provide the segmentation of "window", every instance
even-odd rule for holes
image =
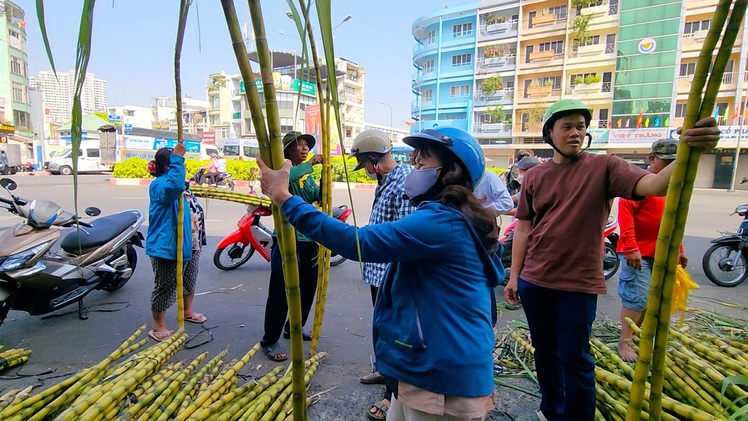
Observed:
[[[293,118],[280,118],[281,130],[284,133],[294,130],[293,123]]]
[[[466,84],[464,85],[457,85],[451,86],[450,91],[450,96],[454,98],[468,97],[470,94],[470,85]]]
[[[458,37],[467,36],[472,34],[472,23],[465,23],[461,24],[455,25],[453,27],[453,37]]]
[[[425,103],[431,103],[433,99],[433,90],[431,89],[427,89],[422,92],[422,102]]]
[[[86,149],[86,156],[90,158],[98,158],[100,157],[100,153],[99,149]]]
[[[12,85],[12,96],[14,101],[16,101],[26,103],[26,89],[23,85],[19,83],[13,82]]]
[[[681,78],[685,78],[694,74],[695,73],[695,69],[696,63],[682,63],[680,66],[680,70],[679,75]]]
[[[294,94],[288,93],[276,93],[276,97],[278,104],[278,109],[293,110],[294,108]]]
[[[609,128],[608,120],[609,118],[609,110],[607,109],[600,109],[598,113],[598,128],[602,129],[605,128]]]
[[[563,54],[563,41],[551,41],[553,42],[548,42],[539,44],[539,51],[545,51],[550,50],[554,51],[555,54]]]
[[[676,104],[675,113],[675,118],[681,118],[685,117],[686,112],[687,104],[683,103],[684,104]]]
[[[548,8],[548,13],[543,13],[546,14],[555,14],[557,19],[566,19],[567,17],[567,7],[565,6],[554,6],[556,7],[552,7]]]
[[[600,38],[599,34],[594,36],[588,37],[585,41],[580,43],[579,40],[574,40],[576,41],[578,45],[590,46],[591,45],[596,45],[600,44]]]
[[[17,110],[14,110],[13,113],[15,125],[18,127],[30,127],[30,114],[26,112]]]
[[[598,74],[593,72],[594,73],[588,73],[572,74],[570,77],[570,86],[575,86],[577,83],[577,78],[581,77],[582,81],[583,84],[585,79],[588,76],[595,76]]]
[[[127,109],[123,110],[123,115],[126,116],[134,116],[135,114],[134,110],[125,110]]]
[[[12,73],[23,76],[26,76],[25,69],[26,71],[26,67],[23,61],[18,58],[14,57],[11,57],[10,69]]]
[[[453,67],[470,66],[472,61],[471,54],[459,54],[461,55],[456,55],[452,57],[452,63]]]
[[[259,151],[259,147],[249,146],[243,146],[243,148],[244,156],[249,157],[255,157],[256,153]]]
[[[427,32],[424,38],[424,44],[426,45],[433,44],[435,41],[435,30],[430,30],[432,31]]]
[[[692,34],[695,32],[702,30],[709,30],[710,20],[701,20],[703,21],[686,22],[684,26],[684,34]]]
[[[426,74],[433,73],[434,71],[434,60],[432,59],[425,62],[423,68],[423,73]]]

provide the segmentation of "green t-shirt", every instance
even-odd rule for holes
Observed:
[[[306,202],[311,204],[315,202],[320,202],[321,198],[321,192],[319,187],[312,176],[313,171],[313,167],[310,161],[307,161],[295,166],[290,169],[289,184],[289,192],[293,195],[299,196]],[[304,236],[297,231],[297,241],[310,242],[314,241]]]

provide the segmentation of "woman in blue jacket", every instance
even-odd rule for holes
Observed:
[[[155,326],[149,332],[149,336],[159,342],[171,336],[173,332],[167,328],[165,322],[166,310],[176,302],[176,260],[179,199],[184,191],[183,224],[183,251],[184,269],[183,274],[184,314],[185,322],[202,323],[208,318],[192,309],[198,270],[201,247],[206,244],[204,213],[197,200],[190,192],[185,181],[186,175],[184,163],[185,145],[179,142],[174,149],[164,148],[158,150],[153,161],[149,162],[149,171],[156,177],[149,187],[149,223],[146,241],[146,254],[150,256],[154,275],[154,288],[151,299],[151,308]]]
[[[433,419],[482,419],[492,407],[494,337],[491,322],[491,291],[505,275],[500,260],[499,233],[495,216],[474,197],[473,189],[485,171],[484,157],[480,146],[470,134],[453,127],[438,127],[404,138],[404,142],[413,147],[415,168],[406,178],[403,190],[418,210],[398,221],[356,228],[331,218],[288,192],[289,162],[279,171],[270,170],[258,157],[263,191],[301,233],[350,259],[358,259],[355,236],[358,229],[362,261],[390,263],[375,306],[373,329],[377,370],[389,379],[394,379],[395,398],[387,415],[388,420],[406,420],[429,416]]]

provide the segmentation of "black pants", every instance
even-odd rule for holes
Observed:
[[[285,287],[280,249],[277,245],[271,250],[271,272],[268,295],[265,312],[264,331],[264,336],[261,342],[261,346],[268,346],[274,344],[280,339],[283,329],[290,330],[287,322],[288,306]],[[318,252],[318,245],[313,242],[303,242],[297,241],[296,246],[297,252],[302,318],[302,327],[306,322],[314,301],[317,285],[317,271],[316,260]]]

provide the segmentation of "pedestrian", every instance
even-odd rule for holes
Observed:
[[[282,333],[285,339],[290,339],[290,327],[287,320],[288,310],[281,252],[276,238],[271,253],[271,271],[264,320],[264,335],[260,343],[266,355],[271,361],[283,361],[287,359],[287,353],[281,350],[278,342]],[[320,189],[312,177],[313,166],[323,163],[322,155],[316,153],[308,161],[309,152],[314,146],[316,141],[313,135],[292,131],[284,135],[283,142],[284,156],[294,165],[290,172],[290,176],[287,188],[307,203],[319,202],[321,198]],[[298,272],[301,297],[302,327],[306,322],[316,294],[318,272],[316,262],[319,247],[314,241],[297,231],[296,236],[296,249],[298,264]],[[307,332],[302,332],[303,340],[310,341],[312,336]]]
[[[510,280],[504,291],[505,299],[511,304],[517,304],[521,298],[535,349],[535,361],[542,398],[538,415],[540,419],[585,421],[594,419],[595,401],[594,364],[589,354],[589,337],[596,312],[597,295],[606,293],[602,269],[603,232],[610,210],[610,200],[616,197],[634,199],[665,194],[673,165],[668,166],[656,175],[628,163],[619,157],[586,153],[584,143],[586,137],[588,148],[591,142],[587,131],[591,118],[591,110],[578,100],[565,99],[552,104],[543,115],[542,137],[554,150],[552,159],[527,172],[523,180],[514,239]],[[699,121],[681,136],[681,140],[698,147],[713,149],[720,135],[713,117]]]
[[[633,331],[625,319],[630,317],[639,327],[643,321],[644,312],[646,308],[658,233],[664,209],[665,197],[653,196],[638,201],[625,199],[620,199],[618,203],[618,219],[621,235],[617,247],[617,252],[623,268],[619,274],[618,293],[622,302],[621,316],[622,332],[618,345],[618,351],[623,361],[636,362],[637,352],[625,341],[633,336]],[[677,141],[663,138],[653,143],[649,158],[648,171],[657,174],[676,159]],[[679,259],[681,266],[685,267],[688,261],[681,245],[681,253]]]
[[[474,193],[484,205],[495,212],[496,216],[505,214],[514,208],[514,203],[506,185],[496,173],[492,171],[486,170],[482,178],[476,187]]]
[[[514,216],[516,211],[520,196],[519,188],[521,187],[522,181],[526,172],[530,169],[541,163],[539,159],[533,156],[526,156],[517,162],[515,168],[517,171],[516,182],[518,187],[516,193],[511,196],[514,205],[512,210],[511,210],[505,214],[509,215]],[[506,246],[505,242],[505,253],[510,253],[510,250]]]
[[[167,328],[165,321],[166,311],[176,302],[177,240],[175,233],[178,222],[179,200],[183,200],[183,263],[183,281],[184,321],[201,324],[207,320],[206,316],[193,310],[193,303],[202,246],[206,244],[204,213],[202,208],[185,181],[186,174],[184,162],[185,147],[183,143],[178,143],[173,151],[169,148],[162,148],[158,150],[153,161],[149,162],[149,170],[155,178],[149,186],[149,223],[146,241],[146,253],[150,258],[154,274],[154,287],[151,298],[151,309],[155,327],[147,334],[156,341],[165,340],[174,333]]]
[[[396,162],[391,153],[392,146],[390,138],[382,131],[373,129],[361,132],[354,140],[351,150],[350,157],[355,157],[358,163],[354,171],[363,169],[370,178],[377,180],[377,186],[374,193],[374,200],[368,225],[397,221],[412,213],[415,209],[408,200],[404,198],[404,181],[413,168],[409,165]],[[378,263],[364,262],[363,267],[363,281],[370,286],[372,305],[376,306],[379,290],[389,263]],[[366,413],[367,418],[374,421],[386,420],[392,397],[392,390],[385,385],[385,393],[380,401],[370,406]],[[359,380],[365,384],[385,384],[385,378],[376,369]]]
[[[258,156],[263,190],[297,230],[349,259],[358,259],[357,238],[363,261],[389,263],[375,306],[373,332],[377,370],[387,378],[393,389],[393,400],[387,415],[388,421],[431,419],[467,420],[480,419],[493,409],[493,358],[494,334],[491,326],[490,291],[503,277],[495,215],[478,201],[473,192],[485,169],[484,157],[479,144],[470,134],[453,127],[437,127],[403,138],[405,143],[415,148],[415,168],[406,178],[403,190],[417,210],[400,220],[357,228],[331,218],[288,192],[289,162],[279,171],[270,170]]]
[[[506,173],[506,185],[509,193],[513,196],[519,193],[520,188],[520,184],[517,179],[519,172],[517,165],[517,163],[526,157],[534,157],[535,155],[533,149],[520,149],[517,153],[514,163],[509,169]]]

